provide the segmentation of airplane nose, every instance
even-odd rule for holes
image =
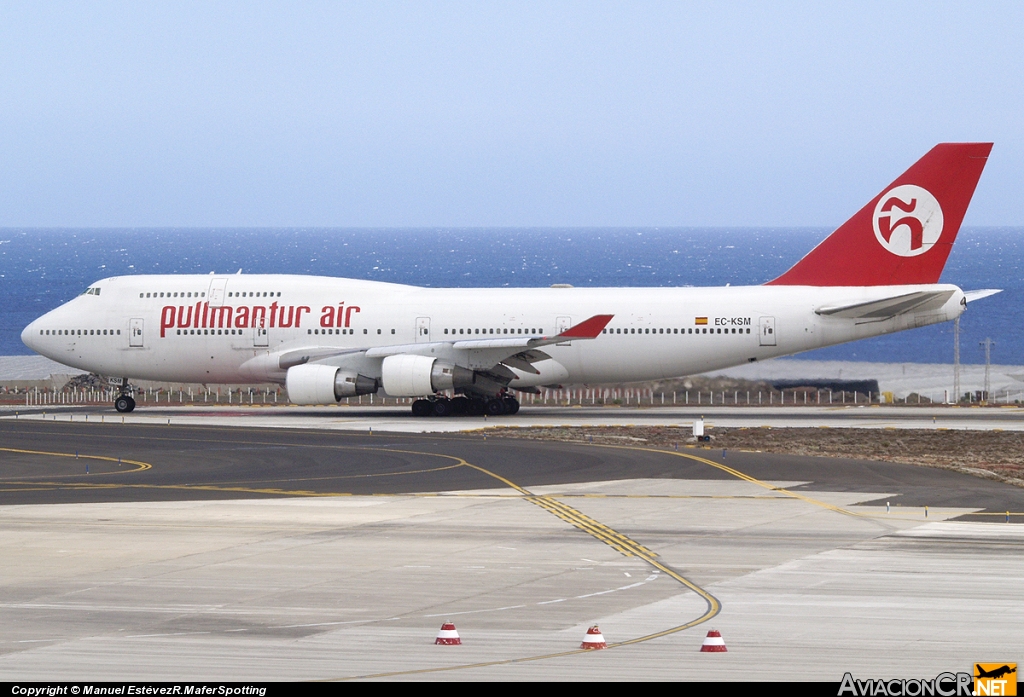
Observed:
[[[28,325],[21,333],[21,339],[24,345],[34,351],[38,351],[38,343],[36,339],[38,335],[38,319]]]

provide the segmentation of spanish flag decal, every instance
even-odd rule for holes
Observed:
[[[708,318],[706,317],[695,317],[695,324],[698,325],[707,325],[708,323]]]

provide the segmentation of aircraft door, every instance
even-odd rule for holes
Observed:
[[[759,346],[777,346],[775,327],[775,317],[759,317]]]
[[[572,327],[571,317],[562,316],[556,318],[556,334],[560,334]],[[562,342],[555,345],[562,346],[567,346],[571,345],[571,342]]]
[[[265,319],[261,318],[258,325],[253,328],[253,343],[254,347],[268,347],[269,343],[269,339],[267,329],[265,326]]]
[[[430,341],[430,317],[418,317],[416,320],[416,326],[415,330],[416,334],[415,339],[415,343],[426,343]]]
[[[140,318],[134,318],[130,319],[129,330],[129,347],[144,347],[144,320]]]
[[[223,305],[226,294],[226,286],[229,279],[225,278],[214,278],[211,282],[208,293],[208,302],[210,307],[219,307]]]

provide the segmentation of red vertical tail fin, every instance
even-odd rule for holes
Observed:
[[[992,143],[947,143],[937,145],[790,269],[766,285],[849,286],[903,285],[937,283],[992,147]]]

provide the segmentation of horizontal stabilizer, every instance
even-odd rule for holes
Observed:
[[[983,289],[979,290],[965,291],[965,299],[968,303],[994,295],[1002,291],[1002,289]]]
[[[887,319],[906,312],[935,310],[943,306],[953,295],[956,291],[950,290],[941,291],[925,291],[913,292],[882,299],[839,306],[825,306],[815,310],[817,315],[855,319],[876,320]]]

